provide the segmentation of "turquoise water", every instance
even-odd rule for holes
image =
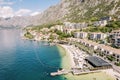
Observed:
[[[20,30],[0,30],[0,80],[64,80],[64,77],[59,76],[53,77],[50,76],[49,73],[57,70],[60,66],[61,60],[61,56],[60,58],[59,52],[56,46],[51,46],[53,47],[42,45],[45,43],[41,42],[31,41],[26,40],[22,40],[20,37]]]

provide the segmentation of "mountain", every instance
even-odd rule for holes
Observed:
[[[53,22],[57,20],[66,21],[78,22],[83,21],[89,20],[94,19],[92,18],[98,19],[105,16],[112,16],[116,17],[120,16],[120,0],[61,0],[61,2],[54,6],[52,6],[43,12],[42,14],[38,15],[37,14],[37,18],[40,18],[37,20],[41,23],[44,23]]]
[[[18,17],[6,18],[0,18],[0,27],[3,28],[17,28],[24,27],[30,25],[31,25],[32,20],[31,22],[32,18],[28,17],[22,17],[16,16]]]
[[[120,17],[120,0],[62,0],[57,4],[55,5],[50,7],[43,12],[35,16],[19,17],[15,17],[11,18],[3,19],[0,18],[0,26],[4,27],[8,26],[8,27],[12,26],[17,27],[23,27],[31,25],[38,25],[46,23],[50,23],[53,22],[58,21],[58,20],[63,22],[64,21],[79,22],[92,20],[96,20],[102,17],[107,16],[111,16],[116,17],[114,18]]]

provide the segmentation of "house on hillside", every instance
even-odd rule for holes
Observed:
[[[102,20],[111,21],[112,19],[112,17],[110,16],[105,16],[107,17],[103,17],[99,20],[104,21]]]
[[[107,21],[108,20],[100,20],[102,21],[97,21],[93,22],[93,25],[96,27],[100,27],[98,26],[102,27],[106,26],[108,24]]]
[[[105,16],[107,17],[103,17],[99,19],[101,20],[93,22],[93,25],[97,27],[98,26],[103,27],[107,25],[109,23],[107,22],[113,20],[111,16]]]
[[[54,28],[62,32],[65,31],[63,29],[63,25],[57,25],[53,26],[56,27]]]

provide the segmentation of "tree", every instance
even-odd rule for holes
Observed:
[[[33,39],[34,37],[31,33],[27,31],[24,35],[25,37],[29,39]]]
[[[51,33],[50,38],[53,42],[54,38],[54,37]]]

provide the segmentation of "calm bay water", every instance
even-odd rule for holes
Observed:
[[[22,40],[20,36],[20,30],[0,30],[0,80],[64,80],[64,77],[59,76],[53,77],[50,76],[49,73],[55,71],[60,67],[61,63],[61,58],[59,54],[59,52],[56,46],[53,46],[53,47],[42,45],[45,43],[41,42],[31,41],[26,40]]]

